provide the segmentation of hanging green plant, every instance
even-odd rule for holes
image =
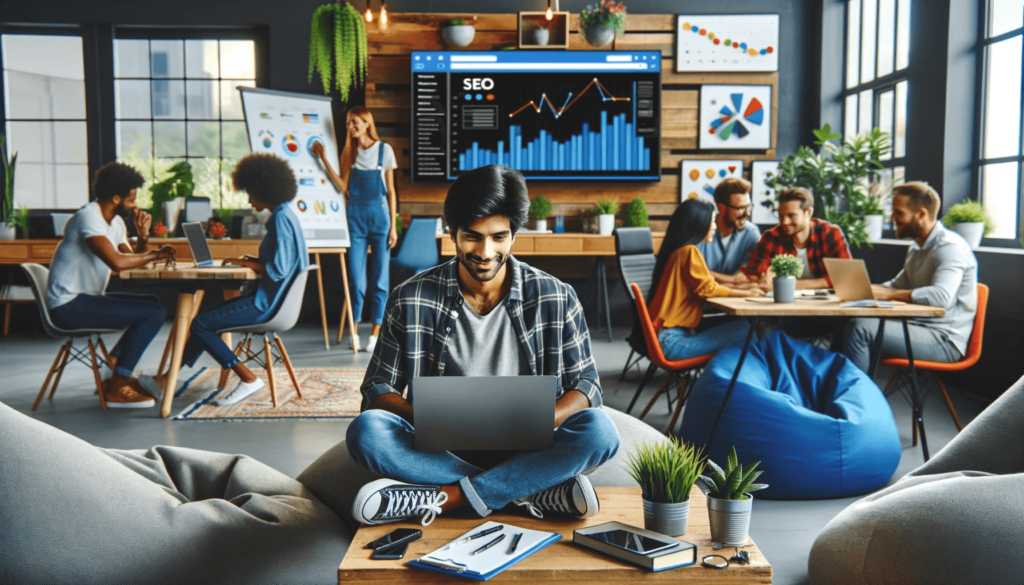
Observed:
[[[334,64],[334,85],[338,90],[342,101],[348,103],[352,87],[361,86],[364,82],[367,69],[367,41],[365,25],[361,15],[347,2],[344,7],[334,4],[326,4],[315,9],[311,22],[308,80],[312,84],[314,74],[318,72],[325,94],[329,94],[332,88],[332,52]]]

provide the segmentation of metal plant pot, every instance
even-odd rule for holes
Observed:
[[[614,29],[600,24],[592,24],[586,28],[585,40],[591,45],[595,47],[602,47],[608,45],[614,40],[615,34]]]
[[[647,530],[671,536],[681,536],[687,533],[688,526],[688,517],[690,502],[688,501],[677,503],[658,503],[642,499],[644,516],[644,526]]]
[[[773,298],[776,303],[790,303],[794,302],[796,283],[796,278],[792,276],[777,276],[773,278]]]
[[[456,25],[441,28],[441,34],[442,38],[447,45],[455,47],[464,47],[469,45],[473,41],[475,34],[475,28],[471,25]]]
[[[706,491],[711,533],[711,538],[713,542],[721,543],[727,546],[741,546],[746,544],[749,537],[749,529],[753,498],[748,492],[748,500],[725,500],[716,498],[710,495],[710,491]]]
[[[542,46],[548,44],[550,35],[549,29],[539,28],[533,31],[534,44]]]

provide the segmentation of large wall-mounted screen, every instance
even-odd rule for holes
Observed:
[[[444,52],[415,50],[412,54],[412,175],[414,181],[453,180],[462,172],[490,164],[503,164],[519,170],[529,179],[558,180],[660,180],[660,121],[661,57],[659,52],[545,51]]]

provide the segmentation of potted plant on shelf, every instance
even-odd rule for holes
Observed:
[[[843,141],[843,135],[832,131],[831,126],[827,124],[820,129],[813,130],[818,153],[805,146],[798,147],[797,152],[785,158],[776,171],[767,178],[766,184],[777,193],[788,187],[804,187],[814,195],[814,215],[841,227],[848,242],[857,247],[869,242],[862,205],[868,198],[866,191],[872,176],[881,174],[886,170],[880,161],[889,151],[889,135],[877,128],[868,133]],[[764,205],[773,209],[776,203],[768,201]]]
[[[599,201],[595,203],[594,215],[598,216],[599,226],[599,234],[607,236],[613,233],[615,226],[615,216],[619,210],[619,204],[617,199],[610,199],[612,200]]]
[[[865,222],[865,230],[869,241],[876,241],[881,240],[885,221],[885,214],[884,203],[891,193],[892,184],[886,180],[873,183],[865,192],[855,197],[855,201],[851,201],[851,206],[857,211],[863,215]]]
[[[356,11],[352,5],[346,2],[344,6],[339,3],[325,4],[315,9],[311,22],[308,77],[307,82],[312,83],[314,73],[318,71],[325,95],[329,94],[333,86],[337,88],[342,102],[348,102],[352,88],[363,84],[367,68],[367,41],[365,23],[362,16]],[[332,59],[334,67],[334,79],[332,85]]]
[[[730,546],[744,546],[749,538],[749,526],[753,500],[751,492],[767,488],[767,484],[753,483],[763,472],[756,469],[760,462],[746,465],[739,464],[735,447],[732,447],[728,455],[726,469],[720,467],[709,459],[707,462],[710,467],[709,475],[699,476],[708,489],[706,492],[712,542]]]
[[[796,280],[804,271],[803,262],[795,256],[787,254],[779,254],[772,258],[770,265],[774,275],[772,282],[774,302],[779,303],[794,303]]]
[[[544,195],[538,195],[530,202],[529,213],[535,220],[535,230],[538,232],[547,232],[547,217],[553,212],[553,205]]]
[[[195,188],[193,174],[190,164],[185,160],[172,165],[168,170],[169,175],[162,180],[152,184],[150,190],[152,197],[152,206],[150,211],[154,220],[164,222],[170,232],[174,232],[181,206],[182,201],[193,194]]]
[[[441,32],[442,38],[447,45],[455,47],[465,47],[472,43],[475,36],[475,28],[462,19],[453,19],[448,21],[446,25],[442,27]]]
[[[14,204],[14,173],[17,157],[16,151],[8,160],[5,147],[5,136],[0,133],[0,159],[2,159],[4,175],[3,192],[0,198],[0,240],[11,240],[15,239],[16,212]]]
[[[169,232],[167,228],[163,222],[157,222],[153,227],[152,231],[154,236],[164,239],[169,237]]]
[[[649,227],[649,223],[648,212],[644,200],[639,197],[632,199],[626,211],[626,225],[629,227]]]
[[[609,0],[603,0],[597,4],[588,6],[582,10],[579,19],[579,30],[589,44],[595,47],[602,47],[612,42],[616,36],[621,36],[624,32],[624,25],[626,14],[626,9],[622,2],[615,3]]]
[[[212,239],[216,240],[220,240],[224,238],[227,234],[226,228],[224,224],[218,221],[211,221],[209,227],[209,235]]]
[[[627,472],[641,486],[645,529],[672,536],[680,536],[687,533],[690,495],[693,486],[705,469],[704,458],[699,449],[678,439],[655,443],[643,443],[632,453],[628,455]]]
[[[942,223],[963,237],[972,248],[980,247],[982,238],[990,234],[994,228],[991,219],[981,203],[968,199],[954,205],[946,212]]]

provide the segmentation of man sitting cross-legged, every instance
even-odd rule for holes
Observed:
[[[417,275],[396,288],[387,301],[382,331],[362,385],[363,411],[347,428],[347,446],[354,460],[384,478],[365,485],[354,498],[353,515],[358,522],[375,524],[420,518],[425,526],[438,514],[467,505],[482,517],[513,502],[538,517],[550,514],[579,518],[598,514],[597,495],[584,473],[613,457],[619,445],[619,435],[611,419],[600,408],[602,395],[583,312],[572,288],[549,275],[516,260],[510,253],[517,230],[525,223],[529,202],[524,176],[510,168],[491,165],[463,173],[448,191],[444,209],[457,258]],[[558,380],[552,449],[516,452],[483,452],[415,451],[414,395],[402,396],[411,378],[419,376],[514,376],[519,375],[555,375]]]

